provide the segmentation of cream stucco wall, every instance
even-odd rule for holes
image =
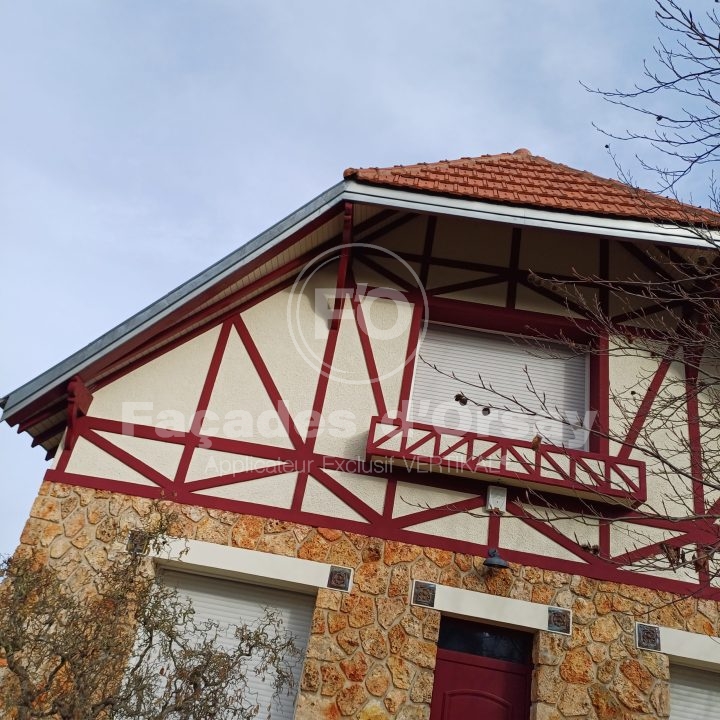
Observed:
[[[211,440],[194,451],[189,463],[187,485],[226,474],[223,467],[239,473],[278,465],[278,460],[253,455],[251,445],[236,454],[211,448],[213,438],[239,440],[289,451],[295,449],[266,387],[269,376],[286,406],[304,444],[309,441],[315,453],[348,460],[364,459],[370,419],[379,414],[366,367],[365,354],[349,296],[343,301],[335,354],[322,405],[322,419],[315,439],[307,437],[321,377],[322,359],[329,339],[328,324],[337,272],[336,260],[319,268],[296,287],[283,288],[240,314],[261,359],[256,362],[235,328],[231,330],[201,431]],[[216,326],[96,391],[89,415],[118,421],[129,416],[147,426],[188,431],[221,329]],[[356,296],[370,330],[368,341],[378,371],[382,397],[391,418],[397,411],[414,305],[398,296],[372,297],[373,284],[392,288],[394,284],[357,260],[352,267],[356,282],[370,285]],[[435,257],[506,266],[510,258],[512,228],[455,218],[441,218],[437,225],[434,247]],[[519,266],[543,272],[590,275],[598,271],[598,239],[538,230],[524,230]],[[623,351],[619,342],[612,349],[610,361],[611,392],[618,404],[611,403],[611,436],[624,434],[659,363],[650,350]],[[287,472],[195,491],[205,496],[290,508],[297,485],[298,471]],[[662,448],[678,467],[689,467],[689,455],[668,429],[669,422],[683,421],[681,365],[672,365],[659,397],[669,400],[647,427],[648,439]],[[648,463],[648,500],[642,508],[650,512],[686,514],[691,491],[687,480],[671,476],[652,457],[635,450],[630,456]],[[152,487],[152,481],[81,438],[75,445],[67,471]],[[172,481],[178,469],[183,446],[104,432],[104,438]],[[573,552],[524,524],[507,517],[499,524],[501,546],[553,558],[583,561]],[[485,543],[488,537],[488,518],[480,512],[418,522],[408,529],[466,542]],[[399,483],[393,512],[398,517],[474,496],[449,489],[409,483]],[[366,523],[364,517],[311,476],[301,510]],[[335,469],[326,472],[375,512],[382,512],[387,480]],[[545,520],[567,539],[592,547],[599,543],[597,523],[565,513]],[[395,231],[382,242],[394,252],[422,252],[427,218],[419,217]],[[507,283],[500,283],[448,295],[497,307],[505,302]],[[522,309],[567,315],[562,305],[542,297],[529,288],[518,287],[517,302]],[[474,271],[439,266],[429,268],[429,289],[484,276]],[[615,522],[609,531],[612,552],[628,552],[635,546],[634,528]],[[647,270],[611,245],[611,266],[639,273]],[[412,274],[399,260],[385,256],[379,264],[413,283]],[[648,541],[659,542],[674,537],[670,531],[656,531]],[[527,503],[528,514],[537,516],[541,511]],[[617,453],[621,445],[613,442],[610,453]],[[411,263],[413,271],[420,271],[419,263]],[[478,481],[478,494],[486,486]]]

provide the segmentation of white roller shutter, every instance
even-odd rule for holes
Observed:
[[[720,717],[720,674],[684,666],[671,665],[670,672],[670,720],[707,720]]]
[[[559,344],[546,344],[545,348],[516,338],[498,334],[466,330],[442,325],[429,325],[417,359],[411,406],[411,419],[418,422],[476,432],[489,435],[528,440],[540,435],[544,442],[578,448],[585,447],[585,433],[577,432],[559,420],[545,417],[564,418],[570,422],[582,420],[587,409],[587,357]],[[482,404],[461,406],[453,398],[460,392]],[[492,387],[495,392],[474,387],[466,383],[481,384],[480,377],[486,387]],[[445,373],[455,373],[458,380],[438,372],[427,364],[435,365]]]
[[[294,709],[303,661],[308,640],[315,601],[313,596],[238,582],[166,570],[163,576],[164,581],[189,597],[195,610],[195,620],[199,623],[209,620],[217,621],[221,626],[245,624],[249,625],[262,616],[265,606],[281,609],[285,628],[290,631],[301,654],[295,666],[295,685],[290,695],[283,694],[273,699],[272,679],[264,681],[251,671],[248,676],[249,687],[256,696],[261,709],[259,718],[265,718],[269,706],[273,720],[291,720],[294,715]],[[234,641],[231,633],[227,633],[227,644],[231,645]]]

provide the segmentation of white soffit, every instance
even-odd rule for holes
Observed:
[[[436,195],[413,191],[398,190],[351,181],[346,181],[344,198],[351,201],[380,204],[419,212],[447,214],[495,222],[510,223],[523,226],[544,228],[671,244],[712,248],[714,242],[720,242],[720,231],[707,232],[708,241],[691,230],[675,225],[562,212],[554,210],[544,210]]]

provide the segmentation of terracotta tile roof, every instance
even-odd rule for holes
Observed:
[[[375,185],[512,205],[620,218],[688,224],[701,224],[720,228],[720,214],[692,206],[606,178],[550,161],[525,149],[519,149],[512,153],[385,168],[346,169],[344,178]]]

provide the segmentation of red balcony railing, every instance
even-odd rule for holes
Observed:
[[[449,429],[377,417],[372,419],[367,448],[368,457],[388,458],[407,470],[426,468],[466,477],[477,477],[561,493],[575,495],[594,500],[634,506],[646,500],[645,463],[587,451],[540,444],[535,447],[530,442]]]

